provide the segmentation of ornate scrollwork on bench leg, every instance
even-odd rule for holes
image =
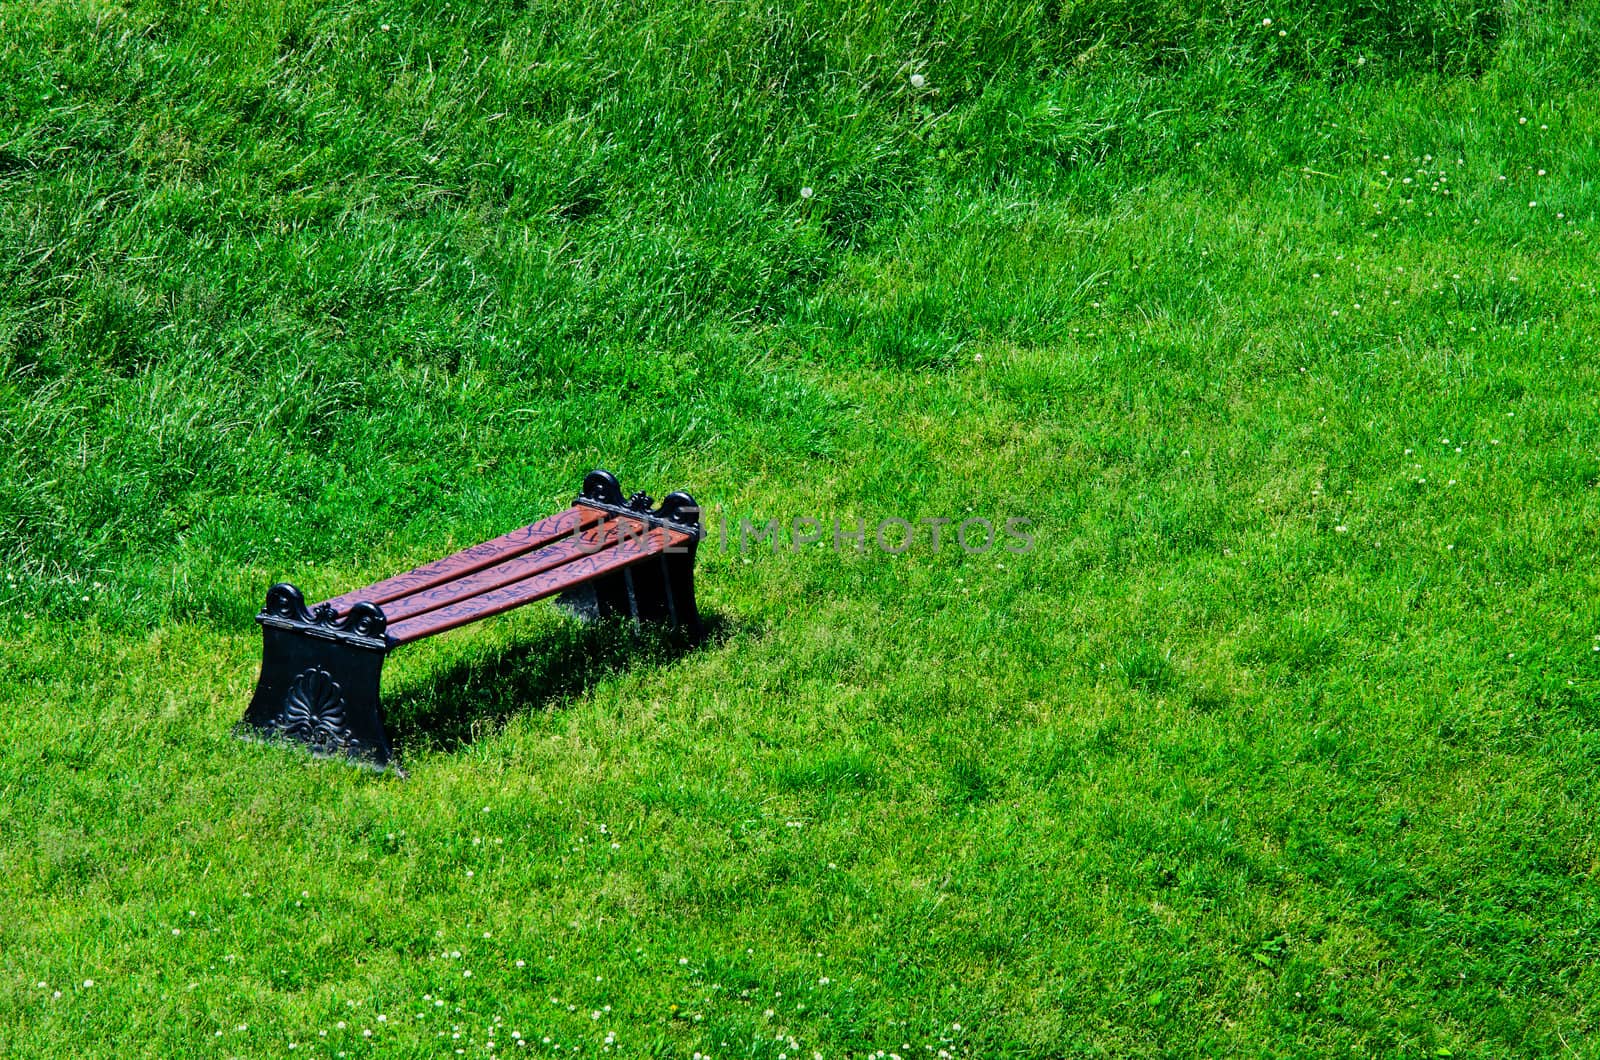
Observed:
[[[255,694],[237,731],[244,735],[266,735],[306,744],[316,754],[343,756],[379,767],[388,767],[393,756],[383,726],[379,686],[382,663],[388,649],[385,617],[377,605],[359,602],[343,617],[324,606],[309,610],[300,591],[286,582],[269,589],[264,607],[257,617],[263,631],[263,664]]]

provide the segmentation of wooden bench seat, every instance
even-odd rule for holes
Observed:
[[[304,743],[321,754],[340,754],[385,766],[394,757],[383,728],[379,683],[382,660],[391,649],[556,595],[568,609],[586,617],[629,615],[632,619],[665,621],[700,631],[692,579],[694,551],[702,534],[698,507],[687,493],[672,493],[656,509],[646,494],[625,498],[614,476],[599,469],[586,477],[581,494],[570,509],[444,558],[308,607],[300,590],[288,582],[272,586],[257,619],[264,631],[263,665],[257,689],[240,728],[247,734],[268,734]]]

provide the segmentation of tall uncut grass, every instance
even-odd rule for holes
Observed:
[[[1598,1055],[1600,708],[1600,405],[1596,361],[1600,10],[1590,3],[1187,0],[1013,3],[0,3],[0,922],[0,1055],[892,1057]],[[714,527],[779,520],[778,547],[708,539],[697,576],[713,635],[699,648],[532,608],[396,654],[384,681],[389,720],[410,774],[404,782],[230,738],[260,661],[254,613],[268,584],[290,578],[320,599],[564,507],[592,466],[613,468],[629,489],[695,491]],[[1036,546],[1024,555],[933,547],[923,519],[1026,519]],[[867,525],[866,548],[792,544],[794,518]],[[903,554],[870,547],[882,519],[917,525]]]

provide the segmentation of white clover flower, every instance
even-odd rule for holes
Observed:
[[[809,200],[814,196],[814,189],[809,186],[805,186],[800,189],[800,196],[802,199]]]
[[[909,78],[909,82],[913,88],[920,89],[924,88],[926,84],[926,78],[920,73],[912,73]]]

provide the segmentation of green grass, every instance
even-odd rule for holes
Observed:
[[[1600,14],[1591,4],[1111,0],[998,5],[450,4],[0,4],[0,1024],[5,1056],[486,1056],[864,1057],[1600,1055],[1600,623],[1599,104]],[[402,781],[232,738],[260,661],[254,610],[276,579],[328,596],[560,508],[591,466],[612,467],[629,489],[693,489],[713,520],[1028,518],[1032,552],[910,551],[701,548],[698,585],[715,634],[697,649],[532,608],[395,654],[384,691],[410,777]]]

